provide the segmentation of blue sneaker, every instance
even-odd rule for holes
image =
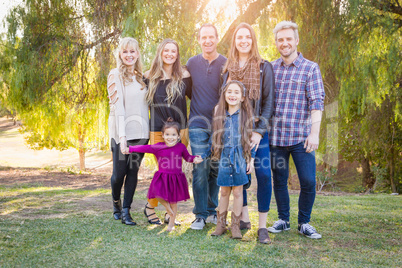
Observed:
[[[298,225],[298,229],[299,233],[309,238],[314,239],[319,239],[323,237],[318,233],[314,227],[307,223],[304,224],[300,224]]]
[[[285,221],[281,219],[280,219],[274,223],[272,227],[269,227],[267,228],[269,232],[274,233],[279,233],[283,231],[287,231],[290,230],[290,223]]]

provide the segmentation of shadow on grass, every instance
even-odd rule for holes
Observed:
[[[107,190],[103,189],[92,190],[78,189],[64,189],[58,186],[58,189],[29,184],[30,185],[22,185],[18,188],[4,187],[0,187],[0,215],[5,216],[35,218],[47,217],[51,214],[60,215],[60,214],[69,212],[74,214],[85,210],[98,211],[102,211],[108,204],[105,200],[109,193]]]
[[[56,169],[48,168],[44,169],[32,168],[13,168],[5,166],[0,166],[0,186],[13,187],[18,188],[22,185],[36,185],[40,184],[46,187],[60,187],[80,189],[85,189],[110,188],[110,182],[108,177],[103,174],[93,174],[89,173],[79,174],[59,171]]]

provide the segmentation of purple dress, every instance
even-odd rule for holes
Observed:
[[[184,144],[178,143],[171,147],[167,146],[164,142],[160,142],[153,145],[145,145],[129,146],[130,153],[134,152],[147,153],[151,153],[156,156],[159,170],[155,173],[152,181],[150,185],[147,198],[149,199],[158,198],[164,199],[170,203],[176,203],[180,201],[184,201],[190,199],[188,188],[188,184],[185,175],[182,171],[182,157],[188,162],[193,162],[195,156],[190,155]]]

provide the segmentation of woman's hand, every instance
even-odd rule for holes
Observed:
[[[203,160],[201,156],[197,155],[194,159],[193,162],[194,164],[198,164],[202,162],[203,162]]]
[[[252,150],[255,146],[255,150],[257,150],[260,142],[262,138],[261,134],[260,134],[256,132],[252,132],[251,142],[250,146],[251,144],[251,148]]]
[[[122,154],[128,154],[129,152],[127,147],[127,143],[126,136],[124,136],[120,138],[120,149]]]
[[[251,159],[247,165],[247,174],[251,174],[254,170],[254,158],[251,158]]]

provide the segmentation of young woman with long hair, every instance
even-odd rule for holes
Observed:
[[[146,101],[150,108],[150,145],[160,142],[163,142],[162,133],[161,131],[165,122],[170,118],[179,123],[181,128],[180,135],[181,141],[186,147],[188,144],[187,112],[186,96],[191,97],[191,78],[189,73],[184,66],[181,65],[179,47],[176,41],[171,39],[165,39],[159,45],[154,59],[151,64],[151,68],[144,74],[148,89],[146,95]],[[144,213],[147,217],[150,224],[160,224],[160,221],[155,214],[154,209],[158,204],[157,199],[150,199],[144,209]],[[169,222],[169,214],[165,214],[165,222]]]
[[[127,145],[143,145],[148,143],[149,134],[148,106],[145,100],[146,86],[142,79],[142,66],[139,46],[137,41],[133,38],[129,37],[125,37],[120,42],[116,54],[117,68],[110,71],[107,83],[107,88],[109,97],[110,111],[108,123],[111,148],[113,159],[113,172],[111,178],[111,183],[113,202],[113,215],[116,220],[121,219],[122,223],[128,225],[136,225],[129,212],[137,184],[139,168],[144,155],[143,153],[139,153],[125,154],[127,150]],[[123,204],[121,204],[120,195],[124,183],[124,195]]]
[[[235,30],[232,39],[227,62],[223,71],[223,83],[232,80],[238,80],[242,82],[247,89],[247,97],[251,103],[255,121],[251,137],[251,147],[256,148],[255,169],[258,184],[257,191],[257,196],[259,216],[259,226],[258,235],[260,243],[269,243],[270,240],[266,226],[272,191],[271,181],[270,158],[268,135],[268,122],[273,113],[275,92],[274,91],[275,86],[273,70],[272,66],[269,62],[262,59],[258,50],[256,34],[252,27],[246,23],[240,23]],[[242,215],[240,224],[242,229],[250,229],[251,225],[248,214],[246,190],[243,190],[243,204]]]

